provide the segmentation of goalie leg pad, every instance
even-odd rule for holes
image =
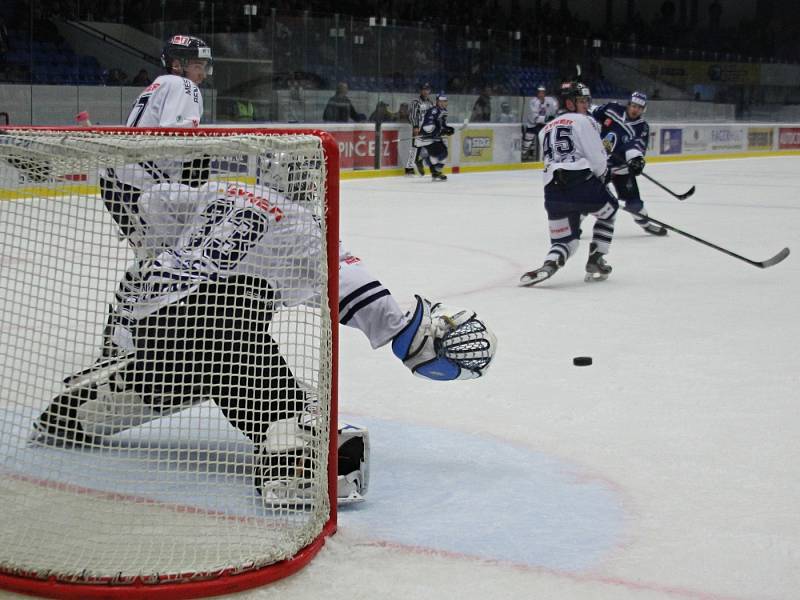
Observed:
[[[313,477],[314,457],[313,439],[318,422],[318,415],[309,416],[305,411],[298,416],[272,423],[264,442],[258,446],[254,474],[254,485],[261,495],[264,505],[269,508],[310,506],[318,499]],[[339,504],[350,504],[363,502],[369,485],[369,436],[366,428],[350,424],[339,424],[338,432],[337,499]]]
[[[313,449],[312,445],[314,429],[317,423],[315,415],[304,413],[271,423],[264,440],[257,448],[254,469],[254,484],[266,508],[293,507],[311,506],[317,498],[313,483]]]
[[[363,502],[368,489],[369,481],[369,437],[367,428],[355,425],[340,423],[338,427],[338,456],[337,499],[339,504],[349,504]]]
[[[184,409],[203,400],[200,396],[182,403],[164,405],[147,403],[129,387],[123,384],[118,376],[123,370],[134,362],[134,354],[130,354],[100,359],[91,367],[65,378],[66,389],[55,398],[34,424],[34,430],[31,436],[32,441],[53,445],[76,445],[101,443],[103,437],[112,435]]]

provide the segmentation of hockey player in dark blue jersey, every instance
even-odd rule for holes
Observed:
[[[591,114],[602,126],[601,137],[609,157],[608,162],[612,183],[620,200],[625,201],[625,208],[646,217],[647,213],[635,178],[643,171],[649,135],[649,125],[644,119],[647,102],[647,97],[643,92],[633,91],[626,107],[613,102],[592,108]],[[659,236],[667,235],[666,229],[638,216],[634,220],[648,233]]]
[[[455,130],[447,124],[447,111],[448,99],[444,92],[440,92],[437,98],[435,106],[425,113],[421,128],[421,137],[419,143],[421,147],[421,155],[430,168],[433,181],[446,181],[447,177],[442,172],[443,166],[448,154],[448,149],[442,138],[453,134]]]

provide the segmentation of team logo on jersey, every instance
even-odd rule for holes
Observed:
[[[608,154],[611,154],[616,144],[617,138],[615,133],[609,131],[603,139],[602,142],[605,149]]]

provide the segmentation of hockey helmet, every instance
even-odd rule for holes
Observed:
[[[185,35],[174,35],[169,40],[164,47],[162,51],[161,58],[162,65],[168,73],[172,73],[172,64],[174,60],[178,59],[184,69],[188,60],[193,59],[205,60],[205,71],[208,76],[213,75],[213,63],[211,49],[209,45],[201,39],[193,36]]]
[[[275,150],[258,157],[257,183],[271,188],[284,195],[287,199],[297,202],[309,202],[315,199],[318,190],[323,188],[324,173],[319,160],[313,157],[286,150]]]
[[[422,90],[426,89],[430,91],[432,88],[431,84],[428,82],[424,82],[420,84],[419,89]]]
[[[579,82],[570,81],[562,84],[560,89],[561,101],[562,106],[566,107],[566,101],[570,100],[574,103],[579,98],[585,98],[591,103],[591,93],[589,87]]]
[[[630,97],[629,104],[640,106],[644,111],[647,105],[647,95],[640,91],[633,91]]]

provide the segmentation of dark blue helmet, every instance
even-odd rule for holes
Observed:
[[[637,105],[645,109],[647,105],[647,96],[645,93],[638,91],[634,91],[631,95],[629,102],[629,104]]]

